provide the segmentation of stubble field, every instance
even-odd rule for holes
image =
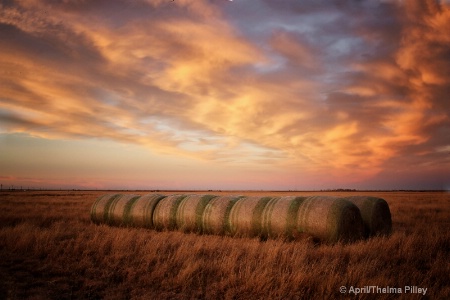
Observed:
[[[292,242],[239,238],[154,231],[140,228],[120,228],[93,224],[89,218],[90,207],[97,197],[108,192],[100,191],[0,191],[0,299],[328,299],[341,298],[364,299],[423,299],[423,294],[411,293],[406,287],[427,288],[425,299],[450,299],[450,231],[450,193],[440,192],[231,192],[227,194],[279,196],[284,195],[369,195],[384,198],[390,205],[393,223],[393,233],[388,237],[377,237],[350,244],[318,244],[309,239]],[[402,293],[383,293],[381,289],[387,287],[401,289]],[[369,294],[363,288],[372,286],[381,288]],[[346,293],[339,292],[341,287],[346,287]],[[212,194],[226,194],[225,192],[208,192]],[[141,191],[126,193],[146,194]]]

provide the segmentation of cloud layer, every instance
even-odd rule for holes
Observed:
[[[355,183],[401,169],[403,176],[418,168],[435,176],[449,175],[450,163],[450,11],[448,4],[431,1],[334,1],[271,1],[267,0],[235,1],[178,0],[174,1],[61,1],[27,0],[2,2],[0,10],[0,129],[3,134],[21,132],[47,139],[101,139],[141,145],[156,153],[210,162],[212,166],[265,166],[268,170],[289,169],[289,177],[305,175],[331,182]]]

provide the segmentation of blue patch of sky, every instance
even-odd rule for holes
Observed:
[[[95,88],[93,91],[93,94],[95,98],[96,99],[103,103],[111,106],[115,106],[121,103],[122,101],[122,96],[121,96],[116,93],[111,91],[112,90],[107,90],[99,88]]]

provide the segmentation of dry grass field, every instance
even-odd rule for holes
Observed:
[[[160,232],[138,228],[120,228],[92,224],[89,218],[90,206],[98,196],[107,192],[77,191],[1,191],[0,199],[0,299],[328,299],[341,298],[364,299],[420,299],[422,295],[409,293],[405,286],[427,288],[425,299],[450,299],[450,231],[450,193],[438,192],[349,192],[345,193],[277,192],[232,193],[266,195],[370,195],[383,198],[389,203],[393,221],[393,234],[388,237],[377,237],[350,244],[317,244],[309,239],[292,242],[225,237],[208,235],[202,236],[177,232]],[[402,294],[384,293],[380,290],[369,293],[356,289],[370,286],[402,288]],[[347,287],[347,294],[340,294],[340,286]],[[140,195],[147,192],[133,192]]]

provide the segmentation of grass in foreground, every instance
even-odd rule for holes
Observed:
[[[102,192],[0,192],[0,299],[258,299],[341,298],[340,287],[388,286],[393,287],[417,286],[428,288],[426,295],[434,299],[450,299],[450,288],[448,284],[450,237],[450,193],[370,193],[388,200],[392,214],[394,233],[388,237],[378,237],[352,244],[318,245],[307,239],[296,242],[286,242],[279,240],[238,239],[209,235],[201,236],[176,232],[159,232],[137,228],[118,228],[92,224],[89,219],[89,207]],[[421,298],[417,294],[363,294],[357,296],[362,299]],[[336,196],[343,193],[328,193]]]

